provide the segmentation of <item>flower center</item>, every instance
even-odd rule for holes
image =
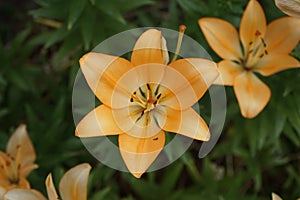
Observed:
[[[20,166],[17,167],[14,161],[14,158],[12,157],[8,157],[4,158],[0,156],[0,167],[3,171],[4,169],[4,174],[9,181],[11,185],[17,184],[19,183],[18,170],[18,169]]]
[[[151,111],[155,110],[155,109],[157,106],[161,97],[161,93],[159,93],[160,84],[149,83],[146,83],[146,84],[138,88],[138,90],[132,93],[130,100],[131,103],[139,105],[141,108],[140,110],[139,108],[140,115],[136,120],[137,123],[144,115],[147,115],[147,118],[149,118],[146,123],[145,125],[147,125],[150,123],[150,119],[149,115]]]
[[[261,34],[261,32],[257,30],[255,33],[253,40],[249,42],[249,50],[246,52],[245,53],[244,68],[247,70],[251,70],[252,67],[262,58],[267,55],[268,55],[267,46],[267,45],[264,40],[264,39]]]

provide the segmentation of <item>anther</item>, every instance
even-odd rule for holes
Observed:
[[[150,91],[151,89],[150,90],[150,85],[147,83],[146,85],[148,90]]]
[[[265,47],[267,46],[263,38],[261,38],[261,40],[263,44],[264,48]]]
[[[161,96],[161,92],[160,94],[158,94],[157,98],[158,100]]]
[[[261,32],[257,30],[256,29],[255,36],[260,36],[261,34]]]
[[[136,122],[137,122],[142,118],[144,114],[144,109],[141,113],[141,115],[137,118]]]
[[[133,102],[133,98],[131,96],[130,101],[131,102]]]

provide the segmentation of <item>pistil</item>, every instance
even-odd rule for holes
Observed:
[[[182,42],[185,30],[186,30],[186,26],[184,25],[180,25],[179,28],[179,35],[178,37],[176,50],[173,58],[172,61],[173,63],[177,58],[179,54],[180,50],[180,49]]]

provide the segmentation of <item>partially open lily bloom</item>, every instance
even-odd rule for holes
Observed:
[[[0,151],[0,195],[2,192],[2,195],[7,191],[13,188],[26,188],[26,189],[30,188],[30,185],[26,178],[33,169],[37,168],[37,165],[34,163],[36,159],[36,155],[31,141],[26,130],[26,125],[20,125],[15,131],[7,143],[6,152]]]
[[[209,140],[210,136],[208,127],[204,120],[191,108],[202,96],[213,82],[218,76],[217,68],[215,63],[206,59],[194,58],[179,59],[167,65],[169,58],[165,39],[162,35],[161,31],[154,29],[149,29],[142,34],[136,42],[131,57],[131,61],[119,57],[98,53],[91,52],[83,56],[80,60],[81,69],[90,87],[96,96],[103,103],[83,118],[76,128],[76,135],[80,137],[90,137],[99,136],[118,135],[118,143],[121,155],[128,169],[135,177],[139,178],[149,167],[154,161],[164,147],[165,143],[165,131],[177,133],[199,140],[205,141]],[[184,34],[181,30],[180,37]]]
[[[258,73],[264,76],[268,76],[280,71],[291,68],[299,67],[299,61],[288,54],[298,45],[300,37],[300,19],[291,17],[286,17],[278,19],[272,22],[267,26],[264,12],[257,0],[250,0],[241,20],[240,29],[240,34],[236,31],[235,27],[226,21],[215,18],[203,18],[199,19],[199,24],[210,46],[223,60],[218,63],[218,67],[221,78],[216,81],[216,84],[228,85],[233,87],[236,96],[243,116],[247,118],[252,118],[256,116],[262,111],[269,101],[271,94],[270,88],[258,78],[255,73]]]
[[[88,179],[89,173],[91,169],[90,165],[86,163],[75,166],[71,169],[65,173],[60,182],[59,187],[60,195],[61,199],[59,197],[54,186],[51,174],[49,174],[46,180],[46,184],[48,196],[49,200],[56,200],[60,199],[64,200],[87,200],[87,189]],[[21,189],[14,189],[7,192],[4,196],[4,200],[47,200],[40,192],[35,190]]]
[[[300,1],[298,0],[275,0],[275,3],[276,5],[281,11],[290,16],[299,17],[300,17]]]

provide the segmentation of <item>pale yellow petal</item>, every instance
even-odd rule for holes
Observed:
[[[87,186],[89,174],[91,167],[89,164],[85,163],[76,166],[71,169],[65,173],[65,174],[62,178],[59,185],[59,189],[61,196],[62,200],[86,200],[87,198]]]
[[[296,17],[300,17],[300,2],[297,0],[275,0],[275,3],[278,8],[283,12],[288,15]]]
[[[167,43],[164,37],[162,37],[162,50],[163,60],[163,64],[167,65],[169,62],[169,53],[167,47]]]
[[[194,104],[201,98],[210,86],[215,80],[219,75],[217,68],[216,63],[203,59],[191,58],[189,59],[181,59],[174,62],[169,65],[166,69],[165,74],[161,82],[161,84],[171,92],[169,94],[165,94],[165,92],[162,92],[162,97],[160,103],[167,106],[175,109],[182,110],[192,106]],[[178,101],[179,105],[175,103]]]
[[[116,84],[120,78],[128,71],[133,68],[132,64],[128,61],[122,58],[99,53],[92,52],[85,55],[80,59],[80,63],[81,69],[88,84],[91,89],[97,97],[102,103],[111,106],[111,97],[114,90],[118,90],[120,93],[120,98],[124,98],[126,99],[130,98],[130,94],[126,89],[126,88],[121,85],[117,88],[115,88]]]
[[[39,191],[35,190],[18,189],[14,189],[9,191],[4,195],[4,200],[46,200],[46,199]]]
[[[20,176],[19,179],[18,184],[14,186],[15,188],[30,189],[30,184],[28,180],[24,177]]]
[[[253,70],[265,76],[268,76],[278,72],[284,70],[292,68],[299,68],[300,66],[300,65],[299,61],[295,58],[286,54],[274,54],[263,57],[253,68]]]
[[[282,198],[278,195],[274,193],[272,193],[272,200],[282,200]]]
[[[265,37],[265,41],[267,45],[267,50],[269,54],[289,54],[297,45],[300,39],[300,19],[298,18],[289,17],[285,17],[273,21],[268,25]]]
[[[143,173],[147,170],[157,157],[163,148],[165,143],[165,135],[164,131],[160,131],[160,133],[150,138],[144,139],[132,137],[126,134],[119,135],[119,146],[121,155],[130,173],[132,173],[136,178],[140,178]]]
[[[259,114],[264,108],[270,100],[271,92],[268,86],[265,84],[259,79],[251,72],[246,72],[241,74],[235,79],[234,84],[234,91],[237,98],[242,115],[246,118],[253,118]]]
[[[146,31],[140,36],[135,44],[132,54],[131,59],[132,64],[136,66],[142,65],[144,64],[155,63],[164,64],[167,60],[165,53],[165,44],[163,44],[161,31],[155,29],[151,29]]]
[[[222,61],[218,63],[218,68],[220,75],[216,80],[214,83],[215,84],[229,86],[233,86],[234,80],[238,75],[244,71],[243,67],[239,64],[235,62],[228,60],[222,60]]]
[[[55,200],[59,199],[59,197],[57,193],[53,182],[52,176],[50,173],[47,177],[45,182],[48,196],[49,200]]]
[[[246,53],[250,50],[249,48],[250,42],[253,42],[255,37],[259,35],[262,37],[264,37],[266,30],[266,20],[264,12],[261,6],[258,2],[257,0],[250,0],[248,4],[241,20],[240,29],[240,37]]]
[[[233,25],[226,21],[216,18],[201,18],[198,22],[201,29],[206,39],[210,46],[221,58],[226,59],[233,60],[237,60],[242,57],[242,53],[240,44],[239,39],[238,33],[236,29]]]
[[[34,148],[32,143],[26,130],[26,126],[24,125],[20,125],[15,131],[9,140],[7,144],[7,146],[6,150],[9,155],[15,159],[17,167],[19,164],[21,168],[26,165],[28,164],[32,164],[36,160],[36,156]]]
[[[111,108],[107,107],[107,106],[102,104],[93,110],[84,117],[79,123],[76,128],[75,135],[79,137],[90,137],[99,136],[112,135],[116,135],[122,133],[121,129],[118,126],[113,115]]]
[[[0,186],[0,200],[3,200],[4,196],[5,192],[6,194],[6,189]]]
[[[38,165],[36,164],[28,164],[19,169],[19,173],[23,176],[26,177],[29,175],[31,171],[38,168]]]
[[[180,111],[169,108],[167,110],[167,117],[166,122],[163,127],[163,130],[170,132],[178,133],[185,136],[198,140],[204,141],[208,141],[210,137],[210,134],[209,129],[206,123],[198,113],[197,113],[191,108],[185,109],[187,110]]]

